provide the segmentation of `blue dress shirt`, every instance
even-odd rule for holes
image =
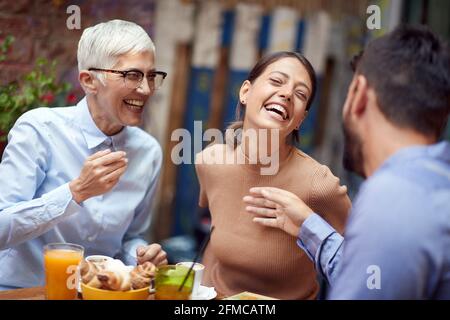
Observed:
[[[297,243],[315,263],[316,268],[331,284],[329,299],[450,299],[450,144],[446,141],[429,146],[417,146],[401,149],[387,160],[382,165],[361,187],[354,203],[345,234],[345,240],[332,227],[315,213],[307,218],[301,228]]]
[[[148,244],[142,237],[150,224],[151,201],[154,195],[162,160],[161,148],[155,139],[137,127],[125,127],[115,136],[106,136],[95,124],[88,109],[86,97],[75,106],[62,108],[41,108],[30,111],[21,116],[8,135],[8,144],[4,152],[0,168],[0,290],[9,288],[39,286],[44,284],[43,255],[43,245],[53,242],[68,242],[82,245],[85,249],[85,255],[100,254],[120,258],[127,264],[136,264],[136,246]],[[113,189],[105,194],[87,199],[79,205],[73,200],[68,183],[78,177],[86,158],[96,152],[108,148],[114,151],[119,150],[127,152],[128,164],[127,170]]]

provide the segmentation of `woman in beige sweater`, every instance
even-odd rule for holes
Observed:
[[[254,215],[246,212],[243,197],[247,195],[251,187],[272,186],[287,190],[298,196],[316,212],[320,212],[335,229],[342,233],[346,218],[351,205],[344,186],[340,186],[339,181],[327,168],[293,146],[300,125],[306,116],[314,95],[316,83],[314,71],[309,62],[300,54],[291,52],[280,52],[263,57],[254,67],[240,89],[237,113],[238,121],[231,126],[232,131],[227,130],[227,144],[212,144],[196,156],[196,169],[200,184],[200,206],[209,208],[214,229],[203,259],[205,266],[203,284],[214,287],[223,294],[230,295],[245,291],[249,291],[282,299],[315,299],[319,289],[313,264],[302,250],[297,249],[296,238],[278,229],[270,228],[253,222]]]

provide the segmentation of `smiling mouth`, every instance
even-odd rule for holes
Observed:
[[[281,116],[283,120],[285,120],[289,119],[289,115],[285,107],[278,104],[271,103],[266,105],[265,104],[264,108],[266,111],[273,112]]]
[[[144,100],[130,99],[126,99],[122,101],[131,109],[134,110],[141,110],[144,106],[145,103]]]

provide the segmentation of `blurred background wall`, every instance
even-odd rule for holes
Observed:
[[[444,38],[450,39],[450,1],[442,0],[265,0],[258,1],[216,0],[185,1],[179,0],[108,0],[88,1],[0,0],[0,41],[13,34],[15,40],[8,50],[9,58],[0,63],[0,83],[4,85],[17,80],[20,75],[30,71],[39,56],[56,62],[57,79],[73,84],[65,100],[47,99],[48,105],[74,104],[84,96],[77,80],[78,73],[76,57],[77,43],[84,28],[103,21],[117,18],[136,22],[150,34],[157,48],[156,68],[168,72],[165,83],[152,99],[148,107],[143,128],[156,137],[163,147],[165,159],[158,193],[154,205],[154,217],[150,239],[163,242],[178,260],[185,260],[194,250],[197,242],[208,229],[209,213],[197,207],[199,189],[193,164],[175,165],[171,159],[171,152],[178,141],[171,141],[171,133],[178,128],[184,128],[191,132],[213,128],[224,130],[229,122],[234,119],[238,88],[255,62],[265,53],[282,50],[293,50],[301,52],[312,62],[319,79],[318,91],[311,111],[301,128],[300,148],[330,168],[348,186],[351,198],[357,191],[361,180],[342,169],[341,110],[352,74],[348,63],[352,56],[360,51],[368,40],[381,35],[403,22],[429,25]],[[67,7],[74,4],[81,9],[81,29],[69,30],[66,24],[68,18]],[[369,30],[366,23],[370,15],[367,10],[370,5],[377,5],[381,10],[381,29]],[[194,121],[201,121],[200,127],[195,127]]]

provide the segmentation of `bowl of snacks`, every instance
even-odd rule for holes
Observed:
[[[149,295],[152,281],[155,275],[156,268],[152,263],[148,262],[135,266],[126,266],[119,260],[110,259],[112,260],[95,261],[91,260],[83,260],[80,264],[81,294],[84,300],[146,300]]]

